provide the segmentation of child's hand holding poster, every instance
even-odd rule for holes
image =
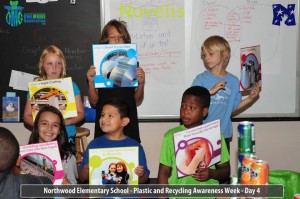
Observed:
[[[188,175],[194,174],[197,167],[205,168],[210,166],[220,161],[221,155],[221,142],[220,121],[216,120],[209,123],[189,129],[175,133],[173,136],[174,140],[174,144],[178,177],[182,177]]]

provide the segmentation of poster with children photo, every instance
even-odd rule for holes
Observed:
[[[138,184],[138,176],[134,172],[134,168],[138,165],[139,161],[138,156],[138,147],[117,147],[113,148],[105,148],[89,149],[89,184],[93,185],[116,184],[130,184],[134,185]]]

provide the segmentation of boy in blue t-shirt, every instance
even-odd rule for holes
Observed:
[[[112,98],[104,103],[102,111],[99,122],[101,128],[106,134],[95,139],[90,142],[87,148],[82,162],[79,166],[79,178],[82,183],[88,182],[89,178],[89,149],[100,148],[122,147],[131,146],[138,146],[139,150],[139,166],[135,167],[134,172],[138,177],[138,183],[143,184],[148,182],[150,173],[149,169],[148,169],[146,160],[145,153],[141,144],[135,140],[129,137],[124,134],[124,129],[130,121],[129,114],[129,108],[127,104],[123,100],[116,98]]]
[[[233,133],[233,129],[231,119],[232,115],[236,115],[247,108],[259,98],[260,88],[258,82],[253,85],[248,97],[243,99],[239,90],[240,83],[238,78],[226,70],[230,59],[231,49],[229,44],[223,37],[216,35],[207,38],[203,43],[201,47],[201,57],[206,69],[207,70],[197,75],[193,81],[192,86],[202,86],[208,89],[211,95],[210,107],[208,116],[204,120],[204,124],[215,120],[220,119],[221,131],[224,136],[228,151],[230,152],[230,142],[232,141]]]

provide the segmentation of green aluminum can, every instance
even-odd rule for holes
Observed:
[[[248,153],[255,153],[255,136],[254,125],[252,122],[246,121],[242,121],[244,122],[240,122],[238,126],[238,152],[243,154]]]

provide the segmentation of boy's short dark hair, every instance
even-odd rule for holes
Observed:
[[[15,165],[19,155],[19,144],[16,138],[11,132],[11,131],[3,127],[0,127],[0,173],[4,173],[9,172],[12,170]]]
[[[130,112],[128,104],[123,100],[119,98],[111,98],[104,102],[103,106],[108,105],[115,106],[113,107],[117,108],[121,116],[121,118],[126,118],[124,117],[130,118]]]
[[[205,88],[201,86],[193,86],[189,88],[183,93],[183,96],[190,95],[197,97],[198,97],[201,102],[201,103],[203,107],[201,108],[207,108],[205,107],[209,108],[210,102],[210,94],[208,90],[208,89]]]

